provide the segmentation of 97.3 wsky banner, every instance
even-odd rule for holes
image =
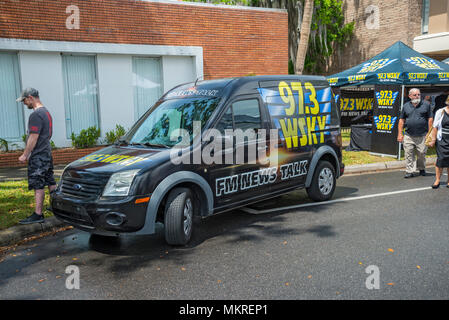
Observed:
[[[371,152],[374,153],[397,156],[399,151],[399,143],[397,142],[398,126],[401,104],[401,86],[397,85],[376,85],[374,91],[373,125],[371,145]]]

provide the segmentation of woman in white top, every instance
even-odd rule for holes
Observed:
[[[433,126],[432,137],[432,141],[431,146],[434,146],[436,143],[437,159],[435,166],[436,168],[436,178],[432,188],[435,189],[439,188],[440,183],[440,179],[444,168],[447,168],[449,177],[449,96],[445,102],[445,107],[438,110],[435,115]],[[449,180],[447,186],[449,189]]]

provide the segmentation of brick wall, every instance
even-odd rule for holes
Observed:
[[[83,149],[77,149],[71,148],[57,149],[52,151],[53,161],[54,165],[61,164],[67,164],[96,151],[106,146],[100,146],[98,147],[89,148]],[[15,152],[0,152],[0,168],[25,167],[27,166],[27,164],[23,164],[18,161],[18,159],[22,153],[22,151]]]
[[[203,46],[205,79],[247,75],[251,73],[259,74],[284,74],[288,72],[288,17],[286,12],[261,10],[231,8],[145,1],[117,0],[1,0],[0,5],[0,37],[39,40],[68,41],[183,46]],[[71,5],[78,6],[80,13],[80,29],[66,29],[66,20],[72,13],[66,13],[66,8]]]
[[[384,50],[396,42],[400,41],[413,48],[413,39],[421,34],[422,0],[343,0],[343,9],[345,17],[345,23],[355,22],[354,34],[352,39],[345,49],[335,54],[331,59],[329,63],[327,74],[331,74],[339,72],[361,63],[371,58]],[[371,5],[379,7],[379,29],[369,29],[366,24],[370,14],[364,11]]]

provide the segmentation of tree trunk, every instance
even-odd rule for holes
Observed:
[[[302,74],[304,69],[305,58],[307,53],[310,32],[313,13],[314,0],[305,0],[304,10],[301,28],[300,38],[298,48],[296,59],[295,68],[295,74]]]

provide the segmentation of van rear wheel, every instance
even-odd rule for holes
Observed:
[[[187,188],[176,188],[172,190],[168,196],[164,216],[165,238],[168,244],[175,245],[184,245],[188,243],[192,235],[193,228],[194,206],[194,199],[191,190]]]
[[[331,163],[323,160],[319,162],[315,170],[310,187],[306,189],[308,195],[312,200],[317,201],[325,201],[331,199],[335,190],[336,184],[336,178],[335,169]]]

